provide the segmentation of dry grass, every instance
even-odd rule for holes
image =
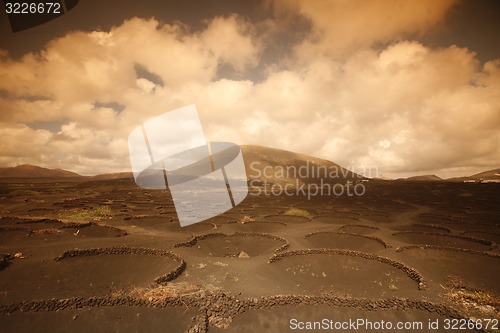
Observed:
[[[243,216],[239,221],[242,224],[244,224],[248,222],[253,221],[252,217],[248,215]]]
[[[48,228],[46,229],[35,230],[30,233],[37,235],[43,235],[56,234],[60,234],[62,233],[61,230],[54,228]]]
[[[389,284],[388,286],[389,290],[394,291],[395,291],[399,290],[399,286],[398,288],[395,284]]]
[[[186,282],[180,282],[176,283],[169,283],[164,286],[160,286],[153,288],[133,288],[129,293],[129,295],[134,297],[140,299],[146,300],[153,303],[158,303],[163,301],[169,298],[183,296],[203,292],[202,288],[200,286]]]
[[[500,319],[500,301],[488,293],[479,291],[457,290],[459,291],[451,291],[446,294],[446,297],[454,303],[459,305],[465,310],[467,314],[477,317],[482,318],[492,317]]]
[[[487,292],[477,288],[465,285],[460,277],[449,276],[447,280],[447,285],[452,288],[450,291],[445,294],[445,297],[462,309],[468,317],[475,318],[493,318],[500,319],[500,302],[499,298],[494,296]]]

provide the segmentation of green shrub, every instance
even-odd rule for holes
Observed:
[[[284,214],[284,215],[289,216],[294,216],[305,217],[309,219],[313,218],[312,217],[310,213],[308,211],[300,209],[294,208],[289,208]]]
[[[97,217],[101,217],[110,216],[112,215],[112,210],[110,206],[105,205],[101,205],[99,206],[98,206],[92,210],[92,214]]]
[[[102,205],[98,205],[100,206],[93,207],[89,210],[73,211],[65,211],[59,215],[73,219],[95,219],[97,220],[102,218],[107,217],[113,216],[113,212],[110,206]]]
[[[32,190],[23,189],[20,189],[12,191],[9,194],[13,196],[31,196],[38,195],[39,193],[39,192]]]

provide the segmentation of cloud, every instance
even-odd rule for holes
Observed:
[[[403,39],[408,36],[422,34],[434,26],[442,22],[446,14],[457,2],[456,0],[442,0],[438,1],[430,0],[397,2],[390,0],[379,0],[375,1],[365,0],[342,1],[320,0],[315,1],[299,0],[277,0],[274,7],[280,14],[286,11],[294,11],[299,13],[310,20],[312,24],[312,32],[297,49],[303,61],[307,61],[312,54],[319,52],[325,52],[336,57],[345,56],[357,49],[370,47],[377,43],[383,43],[392,42]]]
[[[289,38],[293,44],[286,57],[262,57],[273,45],[273,37],[284,35],[261,31],[261,22],[249,22],[236,15],[213,18],[201,31],[193,32],[180,23],[164,24],[152,19],[131,19],[108,31],[68,33],[65,37],[51,41],[43,50],[14,61],[2,52],[0,66],[0,139],[3,143],[0,164],[30,163],[59,167],[87,174],[130,170],[126,139],[133,128],[152,116],[193,103],[197,104],[207,139],[278,147],[329,159],[344,165],[372,165],[386,175],[395,176],[419,173],[437,173],[443,177],[463,170],[478,171],[498,167],[500,160],[500,59],[481,64],[472,50],[451,45],[436,49],[418,42],[419,34],[432,32],[432,28],[441,23],[454,2],[450,1],[375,2],[369,1],[301,1],[285,2],[278,0],[275,4],[275,22],[266,22],[265,26],[282,28],[287,25],[278,21],[301,15],[308,19],[311,25],[300,33],[301,38]],[[30,128],[31,122],[63,121],[59,131]],[[229,66],[239,74],[239,78],[221,77],[220,66]],[[265,69],[258,81],[251,80],[256,68]]]
[[[216,59],[220,62],[232,65],[235,70],[242,72],[249,66],[256,66],[259,54],[259,46],[256,42],[255,38],[248,38],[256,36],[252,25],[235,15],[233,15],[228,18],[217,17],[211,21],[206,30],[202,33],[201,38]]]
[[[497,82],[499,73],[495,64],[489,62],[481,66],[472,51],[454,46],[434,50],[417,42],[400,41],[379,50],[363,48],[344,61],[328,61],[320,57],[297,69],[271,73],[264,82],[254,84],[252,90],[241,97],[240,106],[232,115],[241,125],[231,122],[231,129],[225,132],[221,127],[216,129],[217,135],[229,137],[240,142],[265,144],[270,142],[276,146],[327,158],[345,165],[369,164],[388,174],[434,172],[444,174],[454,168],[467,166],[481,170],[499,166],[500,93]],[[236,126],[241,130],[234,132],[232,126]]]
[[[129,169],[126,140],[130,130],[147,119],[158,114],[183,105],[192,103],[191,86],[201,87],[209,84],[214,77],[220,64],[228,64],[238,71],[244,71],[258,60],[259,47],[251,26],[244,20],[234,15],[226,18],[219,17],[207,23],[206,29],[198,33],[192,33],[182,24],[161,24],[153,19],[148,20],[133,18],[108,31],[72,32],[47,44],[41,52],[26,54],[19,60],[10,59],[4,51],[0,64],[0,121],[4,146],[2,157],[3,165],[13,165],[21,162],[48,165],[52,163],[85,174]],[[26,125],[31,123],[57,121],[62,119],[66,121],[60,132],[37,131]],[[160,86],[143,77],[137,77],[137,65],[158,76],[164,84]],[[124,105],[124,109],[119,111],[109,107],[95,107],[96,104],[105,105],[109,104]],[[22,140],[21,150],[6,149],[17,145]],[[22,136],[31,137],[28,141],[23,141]],[[116,148],[120,152],[114,156]],[[232,47],[235,52],[228,52]]]

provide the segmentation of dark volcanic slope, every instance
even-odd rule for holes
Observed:
[[[37,166],[26,164],[5,168],[0,168],[0,177],[23,178],[71,178],[78,178],[83,176],[73,172],[60,169],[49,169]]]
[[[439,181],[443,179],[435,175],[421,175],[419,176],[415,176],[407,178],[406,180],[415,181]]]
[[[265,180],[269,182],[288,183],[297,179],[301,182],[305,183],[310,182],[316,182],[320,179],[330,183],[344,182],[347,180],[359,180],[364,178],[348,170],[333,162],[323,159],[279,149],[250,145],[243,145],[241,147],[247,173],[250,180]],[[110,173],[91,176],[82,176],[76,173],[60,169],[50,169],[26,164],[14,167],[0,168],[0,178],[17,178],[16,180],[25,179],[28,181],[36,179],[46,179],[50,178],[55,181],[66,178],[75,181],[89,181],[120,179],[132,179],[134,175],[130,172]]]
[[[483,172],[471,176],[468,178],[479,179],[492,179],[490,178],[500,179],[500,167],[499,169],[495,169]]]
[[[286,183],[298,179],[302,183],[317,182],[320,178],[329,183],[344,182],[347,180],[358,180],[363,179],[363,177],[331,161],[310,156],[279,149],[252,145],[243,145],[241,147],[249,180],[265,180],[269,182]]]
[[[490,318],[499,316],[499,297],[500,255],[495,241],[500,233],[498,214],[499,184],[472,184],[449,182],[424,182],[368,181],[363,196],[277,196],[252,193],[238,206],[207,221],[183,228],[179,227],[173,203],[166,190],[146,190],[137,187],[132,179],[114,179],[77,182],[2,183],[0,194],[0,332],[65,331],[120,331],[217,332],[227,328],[227,332],[290,332],[289,322],[291,314],[302,320],[320,318],[345,319],[368,318],[393,322],[453,318]],[[274,163],[290,161],[301,165],[300,155],[269,151],[262,159]],[[254,149],[255,158],[261,158]]]
[[[465,177],[458,177],[447,179],[452,181],[456,181],[477,180],[475,181],[484,180],[499,180],[500,182],[500,168],[496,169],[486,171],[469,176]]]
[[[289,321],[293,316],[302,320],[325,318],[346,320],[360,318],[398,322],[441,320],[456,318],[500,318],[500,268],[498,203],[500,199],[500,184],[472,184],[442,181],[390,181],[372,180],[355,184],[366,189],[362,194],[278,195],[250,191],[246,199],[230,211],[182,229],[177,221],[176,208],[168,190],[148,190],[138,187],[128,174],[73,178],[64,172],[25,166],[19,168],[39,172],[39,177],[26,178],[26,173],[17,173],[15,178],[1,177],[0,196],[0,332],[89,332],[139,331],[144,332],[290,332]],[[318,169],[337,173],[330,182],[358,179],[354,174],[332,162],[286,151],[255,146],[242,146],[249,178],[283,183],[298,180],[303,183],[318,183]],[[287,168],[303,172],[296,175],[278,175]],[[27,181],[18,182],[23,175]]]

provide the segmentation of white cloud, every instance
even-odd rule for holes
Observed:
[[[152,93],[156,87],[156,84],[144,78],[140,78],[136,80],[137,87],[138,86],[144,93],[148,94]]]
[[[259,48],[254,39],[248,38],[254,36],[254,30],[252,25],[244,21],[236,15],[233,15],[228,18],[217,17],[211,21],[207,28],[201,35],[201,40],[206,44],[213,55],[219,62],[231,64],[236,70],[241,72],[248,66],[256,65],[259,54]]]

